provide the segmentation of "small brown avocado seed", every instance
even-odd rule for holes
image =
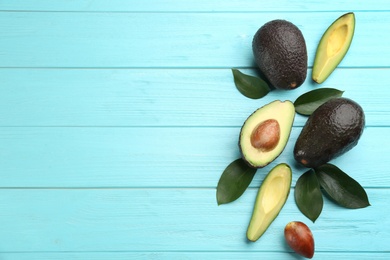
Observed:
[[[298,254],[303,256],[307,258],[312,258],[314,254],[314,240],[313,235],[311,231],[307,225],[302,222],[298,221],[290,221],[286,226],[284,231],[285,239],[288,245]]]
[[[277,145],[280,139],[280,126],[277,120],[273,119],[269,119],[262,122],[256,126],[252,133],[250,138],[252,146],[262,151],[263,152],[267,152],[273,150]]]

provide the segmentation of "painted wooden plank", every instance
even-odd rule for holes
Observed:
[[[390,126],[390,115],[388,83],[390,79],[390,69],[337,69],[323,85],[314,85],[310,78],[311,70],[309,70],[307,79],[303,86],[293,91],[274,91],[262,99],[254,100],[246,98],[238,92],[234,84],[231,69],[126,69],[122,70],[114,69],[0,69],[0,79],[2,83],[0,91],[0,126],[196,126],[217,126],[240,127],[248,116],[256,109],[276,99],[293,101],[303,93],[321,87],[329,87],[344,90],[344,96],[353,99],[362,105],[366,114],[366,122],[368,126]],[[306,117],[296,116],[294,126],[302,126],[306,122]],[[241,70],[246,74],[256,75],[256,70]]]
[[[1,127],[0,132],[0,187],[145,187],[198,187],[213,188],[217,185],[220,175],[229,163],[240,156],[238,145],[239,128],[173,128],[169,127],[155,128],[120,128],[116,127],[90,128],[42,128],[38,127],[28,128],[23,127],[9,128]],[[390,177],[387,173],[388,163],[384,156],[390,153],[390,139],[385,137],[389,135],[390,128],[368,127],[365,131],[357,146],[346,154],[333,161],[338,166],[366,187],[390,187]],[[293,167],[294,175],[293,186],[297,178],[307,169],[297,166],[293,158],[293,147],[301,128],[294,128],[286,148],[280,157],[267,167],[260,170],[250,186],[258,188],[264,175],[277,163],[286,162]]]
[[[97,12],[101,11],[120,12],[168,12],[172,11],[179,12],[246,12],[250,12],[291,11],[307,12],[320,11],[337,11],[380,10],[390,10],[389,2],[385,0],[365,1],[356,1],[346,0],[338,1],[336,5],[323,1],[290,1],[286,0],[276,1],[234,0],[224,2],[222,6],[220,1],[200,0],[174,1],[170,0],[144,1],[109,0],[109,2],[104,0],[82,1],[70,1],[62,0],[58,1],[42,0],[37,0],[33,2],[26,2],[11,0],[4,0],[0,2],[0,10],[25,11],[78,11]]]
[[[215,189],[66,189],[18,189],[0,189],[1,250],[5,252],[94,252],[126,251],[171,252],[203,251],[256,252],[277,253],[290,252],[283,241],[283,229],[288,222],[294,220],[304,221],[311,229],[315,237],[317,252],[352,252],[367,253],[388,252],[388,235],[390,227],[388,200],[390,189],[368,189],[372,207],[356,210],[343,209],[326,200],[323,212],[315,224],[306,219],[296,207],[293,196],[289,196],[285,206],[278,217],[259,241],[255,243],[247,242],[245,236],[257,190],[252,188],[236,203],[218,207],[214,201]],[[285,258],[292,258],[288,253]]]
[[[372,206],[361,210],[344,210],[326,201],[323,214],[315,224],[309,223],[316,235],[317,248],[316,259],[388,259],[389,208],[387,200],[390,190],[385,158],[389,145],[385,137],[389,135],[388,112],[387,69],[370,69],[389,66],[390,52],[386,44],[389,3],[382,1],[364,3],[341,1],[336,6],[323,2],[304,3],[292,1],[262,3],[230,1],[226,3],[197,1],[178,3],[160,1],[156,4],[113,1],[40,1],[27,3],[0,1],[0,8],[13,9],[23,12],[0,12],[0,67],[45,67],[50,69],[40,70],[30,69],[0,70],[0,155],[0,234],[0,259],[107,259],[149,258],[172,259],[237,259],[241,258],[290,259],[295,257],[283,243],[282,232],[284,225],[290,220],[307,220],[298,211],[291,196],[280,216],[260,242],[253,244],[245,242],[245,233],[257,189],[266,171],[259,172],[248,191],[234,204],[217,207],[215,201],[215,186],[224,166],[238,156],[237,139],[239,127],[250,112],[259,106],[259,102],[245,99],[233,88],[229,67],[253,67],[250,45],[252,33],[264,22],[281,16],[296,22],[307,36],[311,64],[317,41],[327,25],[342,13],[357,8],[358,26],[352,48],[341,67],[355,69],[339,69],[326,86],[345,87],[346,95],[359,101],[367,112],[368,126],[358,147],[334,162],[366,187]],[[277,162],[288,161],[294,168],[294,183],[303,169],[292,163],[291,150],[304,119],[298,116],[289,145]],[[127,70],[52,70],[53,68],[140,68]],[[265,101],[284,96],[292,97],[291,93],[272,93]],[[306,84],[293,95],[312,89],[313,84]],[[182,68],[207,68],[206,71]],[[221,87],[224,97],[220,99]]]
[[[96,13],[30,12],[1,12],[0,17],[0,28],[3,37],[0,38],[0,67],[117,67],[124,68],[177,67],[206,68],[254,67],[251,49],[252,38],[258,28],[266,22],[275,19],[285,19],[294,22],[302,31],[306,39],[310,66],[312,64],[318,42],[327,27],[343,13],[337,12],[320,12],[298,13],[283,12],[257,13],[153,13],[146,15],[142,13]],[[341,63],[340,67],[390,67],[390,50],[387,45],[388,34],[382,33],[389,31],[390,17],[387,12],[356,12],[357,23],[353,42],[348,55]]]
[[[298,257],[294,253],[288,252],[227,252],[223,251],[219,252],[201,252],[197,251],[181,252],[171,252],[139,251],[137,252],[72,252],[64,253],[60,252],[50,253],[1,253],[2,260],[69,260],[67,259],[82,260],[105,260],[109,259],[114,260],[145,259],[186,259],[190,260],[207,259],[213,260],[218,259],[230,259],[234,260],[241,259],[252,259],[256,260],[261,259],[265,259],[269,260],[274,259],[280,260],[285,259],[293,259]],[[388,252],[362,253],[364,252],[350,252],[346,253],[338,252],[315,252],[315,259],[322,259],[326,260],[331,259],[339,259],[343,260],[347,259],[362,260],[372,259],[373,260],[388,260],[390,256]]]

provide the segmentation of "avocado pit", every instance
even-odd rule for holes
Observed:
[[[256,127],[254,129],[251,135],[250,141],[251,141],[252,146],[264,152],[267,152],[272,150],[276,147],[279,142],[280,138],[280,126],[277,120],[273,119],[269,119],[262,122]]]

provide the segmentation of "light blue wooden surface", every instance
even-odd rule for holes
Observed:
[[[165,0],[145,1],[97,0],[53,1],[45,0],[27,1],[0,1],[0,259],[286,259],[299,259],[283,242],[283,228],[291,220],[305,221],[313,231],[316,243],[315,259],[390,259],[390,221],[389,217],[390,178],[388,172],[390,145],[390,91],[388,86],[390,81],[390,2],[386,0],[366,1],[343,0],[333,4],[328,1],[251,1],[173,1]],[[249,74],[256,75],[251,49],[252,36],[263,23],[276,18],[291,20],[303,31],[308,49],[310,75],[316,47],[323,32],[333,20],[348,11],[354,11],[357,21],[355,35],[350,51],[339,67],[321,87],[334,87],[345,91],[344,95],[359,102],[365,110],[367,125],[358,146],[333,162],[361,183],[367,191],[371,204],[368,208],[356,210],[342,209],[326,199],[323,212],[316,223],[312,223],[299,212],[293,198],[295,182],[304,170],[294,163],[292,153],[294,143],[307,118],[296,116],[290,140],[283,154],[268,167],[258,171],[250,187],[240,199],[228,205],[217,206],[215,196],[217,182],[224,168],[239,155],[237,144],[239,130],[246,117],[259,107],[275,99],[294,100],[301,94],[318,87],[308,78],[302,87],[293,91],[273,91],[262,100],[251,100],[244,97],[235,89],[230,68],[238,68]],[[245,235],[257,190],[269,168],[280,162],[287,162],[293,167],[293,184],[289,199],[279,216],[260,240],[255,243],[246,242]]]

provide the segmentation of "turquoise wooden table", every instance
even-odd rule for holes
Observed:
[[[291,220],[303,221],[313,230],[316,246],[315,259],[390,259],[390,176],[389,171],[390,135],[390,2],[386,0],[361,1],[343,0],[335,2],[294,0],[266,1],[243,0],[237,1],[195,0],[183,1],[157,0],[153,1],[95,0],[55,1],[45,0],[27,1],[1,0],[0,8],[0,259],[299,259],[284,242],[283,228]],[[296,181],[305,170],[294,163],[292,149],[306,118],[297,114],[288,145],[280,157],[269,166],[257,172],[247,191],[235,202],[217,207],[216,186],[223,170],[230,162],[239,157],[238,136],[242,122],[257,108],[276,99],[294,101],[299,95],[320,87],[331,87],[346,91],[343,95],[360,103],[366,114],[366,127],[358,145],[348,153],[332,161],[360,183],[367,191],[371,206],[356,210],[344,209],[325,198],[323,212],[314,224],[298,210],[292,195]],[[306,39],[310,75],[316,48],[323,32],[338,16],[353,11],[357,17],[355,34],[349,53],[328,80],[320,86],[314,84],[309,76],[301,87],[293,91],[273,91],[261,100],[249,99],[240,94],[234,85],[231,68],[237,68],[248,74],[256,75],[251,46],[252,38],[257,29],[266,22],[277,18],[289,20],[300,28]],[[245,236],[258,188],[271,167],[282,162],[290,164],[293,170],[293,181],[290,195],[279,216],[260,240],[254,243],[247,241]]]

